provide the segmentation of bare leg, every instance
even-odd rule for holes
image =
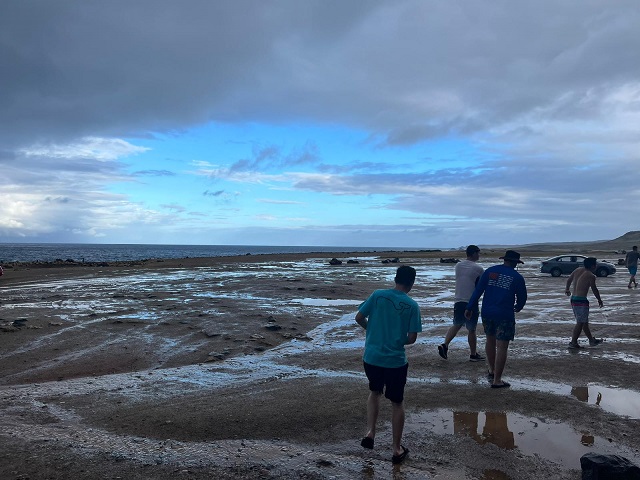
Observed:
[[[493,383],[498,385],[503,383],[501,378],[503,373],[506,362],[509,343],[509,340],[496,340],[497,344],[495,360],[494,380]]]
[[[495,373],[496,348],[496,336],[486,335],[486,342],[485,349],[486,357],[489,373]]]
[[[392,402],[392,427],[393,455],[400,455],[403,453],[403,449],[401,447],[401,441],[405,420],[405,411],[403,402],[400,403]]]
[[[368,431],[366,436],[371,438],[375,438],[376,430],[376,426],[379,410],[380,399],[382,395],[382,392],[375,392],[371,391],[368,398],[367,407],[367,417]]]
[[[594,342],[594,338],[590,330],[589,324],[588,323],[584,323],[586,324],[583,324],[583,330],[590,342]]]
[[[577,344],[579,336],[582,330],[583,326],[584,325],[580,323],[576,323],[573,330],[571,342],[573,345]]]
[[[468,332],[468,341],[470,349],[470,354],[474,356],[477,352],[477,338],[476,331],[472,330]]]
[[[457,334],[461,327],[461,326],[453,325],[448,329],[445,339],[444,343],[448,346],[449,344]]]

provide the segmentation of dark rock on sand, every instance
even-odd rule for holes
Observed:
[[[381,262],[385,264],[390,263],[399,263],[399,261],[400,261],[398,257],[396,257],[392,259],[386,259]]]
[[[454,264],[459,262],[459,260],[455,258],[440,258],[440,263],[452,263]]]
[[[640,480],[640,468],[624,457],[616,455],[604,455],[590,452],[583,455],[580,459],[583,480]]]

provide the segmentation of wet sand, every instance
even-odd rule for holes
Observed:
[[[527,282],[529,301],[517,319],[516,339],[511,345],[505,377],[513,386],[507,390],[489,389],[484,364],[469,362],[464,328],[452,344],[447,362],[436,354],[451,321],[454,264],[440,264],[439,257],[463,256],[452,252],[386,252],[378,254],[261,255],[227,258],[185,259],[102,266],[65,265],[53,267],[14,265],[0,280],[0,394],[2,413],[0,424],[1,478],[309,478],[453,478],[473,479],[580,478],[579,457],[586,452],[620,453],[640,464],[640,441],[636,432],[640,424],[640,324],[637,308],[640,290],[627,290],[627,269],[597,280],[606,308],[591,310],[592,333],[606,338],[603,345],[574,352],[566,348],[574,322],[564,289],[566,279],[539,274],[539,261],[552,253],[526,252],[521,270]],[[406,392],[407,421],[403,441],[412,451],[403,466],[390,465],[390,407],[383,402],[375,450],[367,452],[358,445],[366,424],[367,383],[360,364],[364,333],[352,320],[357,306],[373,289],[390,287],[398,264],[381,262],[395,257],[419,270],[412,295],[421,305],[424,331],[409,349],[410,377]],[[498,264],[501,252],[485,252],[480,265]],[[615,264],[616,254],[595,254]],[[329,266],[332,256],[344,261],[343,265]],[[485,342],[479,327],[480,352]]]

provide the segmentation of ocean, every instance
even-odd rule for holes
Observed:
[[[264,254],[291,253],[339,252],[373,252],[396,251],[419,251],[415,249],[379,247],[274,246],[222,245],[156,245],[134,244],[52,244],[0,243],[0,265],[15,262],[49,262],[57,260],[83,262],[133,261],[148,259],[155,259],[209,257]]]

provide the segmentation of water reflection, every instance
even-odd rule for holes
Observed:
[[[494,469],[487,469],[483,471],[483,476],[479,479],[482,480],[509,480],[510,477],[504,472]]]
[[[595,437],[591,435],[585,434],[583,434],[581,438],[581,444],[587,446],[593,446],[595,442]]]
[[[515,448],[514,434],[509,429],[507,418],[507,414],[503,412],[486,412],[484,415],[484,425],[480,435],[478,427],[479,412],[453,412],[454,429],[454,433],[469,436],[481,444],[491,443],[499,447],[506,449],[511,449]]]
[[[602,453],[619,454],[635,459],[638,455],[620,446],[610,443],[607,439],[593,435],[587,431],[577,432],[569,424],[558,423],[508,412],[481,412],[440,410],[420,413],[411,419],[411,424],[423,430],[430,430],[438,434],[450,434],[467,436],[482,445],[491,444],[506,450],[519,449],[524,455],[536,455],[559,464],[567,468],[580,468],[579,460],[582,455],[595,449]],[[485,476],[485,478],[503,478],[499,476]]]
[[[640,418],[640,395],[634,391],[594,385],[576,386],[571,387],[571,395],[580,401],[598,406],[615,413],[627,416],[631,418]]]

